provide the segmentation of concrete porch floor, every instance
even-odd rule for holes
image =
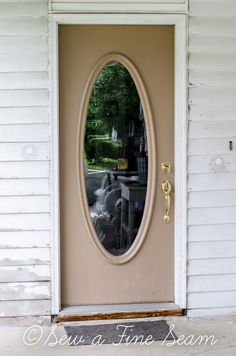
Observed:
[[[66,333],[61,323],[55,330],[56,337],[53,336],[44,344],[51,332],[54,325],[50,326],[42,326],[42,331],[40,326],[38,326],[35,333],[27,327],[0,327],[0,356],[23,356],[52,355],[103,356],[114,356],[118,355],[131,356],[154,356],[159,355],[163,356],[168,355],[172,356],[185,355],[236,356],[236,316],[229,316],[225,317],[202,318],[173,317],[171,318],[165,318],[170,325],[174,325],[174,331],[179,338],[183,334],[183,342],[190,343],[194,343],[200,335],[214,335],[215,345],[211,346],[209,341],[207,345],[202,344],[188,345],[182,345],[174,344],[170,341],[162,342],[154,342],[150,345],[131,344],[129,345],[123,344],[116,346],[112,345],[90,346],[62,346],[58,344],[54,346],[49,346],[49,342],[53,343]],[[29,339],[29,335],[34,344],[26,346],[23,341],[24,334],[25,334],[25,341],[30,343]],[[122,324],[124,320],[119,321],[115,320],[111,322],[119,322]],[[195,335],[192,339],[186,337],[190,335]],[[39,335],[42,332],[42,337],[39,341]],[[148,320],[158,320],[153,318]],[[92,324],[98,322],[88,322]],[[24,333],[28,328],[27,334]],[[170,343],[169,347],[166,343]],[[73,323],[77,325],[80,323]]]

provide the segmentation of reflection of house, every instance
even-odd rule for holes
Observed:
[[[59,288],[57,263],[58,243],[58,223],[56,217],[59,201],[54,199],[57,193],[57,177],[53,174],[57,159],[56,131],[52,111],[52,85],[50,81],[56,60],[53,55],[57,36],[51,31],[50,19],[58,14],[99,12],[113,12],[114,1],[72,1],[42,0],[36,1],[26,0],[22,2],[11,0],[2,0],[0,4],[1,21],[0,30],[0,90],[1,158],[0,201],[1,216],[0,223],[0,301],[1,317],[6,318],[31,316],[30,322],[37,316],[47,319],[58,311]],[[189,73],[189,101],[176,104],[190,107],[187,115],[188,123],[184,127],[188,130],[186,148],[188,152],[188,177],[182,177],[187,184],[188,199],[185,211],[188,215],[187,243],[180,246],[182,258],[187,249],[187,256],[182,271],[187,273],[187,287],[178,285],[184,290],[183,300],[187,299],[185,306],[190,315],[220,314],[236,312],[236,254],[235,173],[236,169],[235,148],[236,109],[235,104],[235,45],[236,31],[235,27],[236,3],[231,1],[167,0],[149,2],[122,1],[122,11],[116,1],[117,13],[135,13],[133,19],[139,19],[139,14],[146,13],[147,20],[153,14],[185,14],[189,24],[187,36],[189,40],[187,51],[189,59],[188,67],[181,77]],[[97,190],[101,184],[91,175],[91,183]],[[116,141],[115,129],[112,137]],[[90,23],[87,16],[85,23]]]

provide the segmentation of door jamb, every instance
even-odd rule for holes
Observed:
[[[50,15],[50,36],[49,36],[50,60],[49,70],[50,74],[50,87],[51,131],[51,252],[52,261],[51,268],[51,294],[52,298],[51,311],[53,315],[58,314],[61,308],[60,263],[60,202],[59,179],[59,81],[58,58],[58,26],[61,24],[81,24],[133,25],[175,25],[175,217],[174,242],[175,246],[174,257],[174,263],[175,269],[174,274],[175,280],[174,284],[175,298],[174,302],[180,309],[186,309],[186,295],[187,291],[186,284],[187,252],[187,221],[186,217],[187,213],[187,26],[186,15],[182,14],[90,14],[82,14]]]

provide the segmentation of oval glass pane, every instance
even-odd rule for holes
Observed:
[[[147,175],[148,149],[145,122],[141,101],[135,84],[128,70],[120,62],[112,61],[105,65],[97,77],[93,88],[88,107],[85,131],[84,149],[85,183],[90,215],[98,240],[109,253],[115,256],[120,256],[127,252],[134,243],[140,227],[144,210],[147,187]]]

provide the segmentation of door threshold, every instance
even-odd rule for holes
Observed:
[[[54,319],[55,322],[66,322],[79,321],[102,320],[120,319],[143,318],[153,317],[172,316],[183,316],[184,310],[179,308],[176,304],[172,303],[148,303],[146,304],[133,304],[99,305],[80,306],[76,306],[64,307]]]

